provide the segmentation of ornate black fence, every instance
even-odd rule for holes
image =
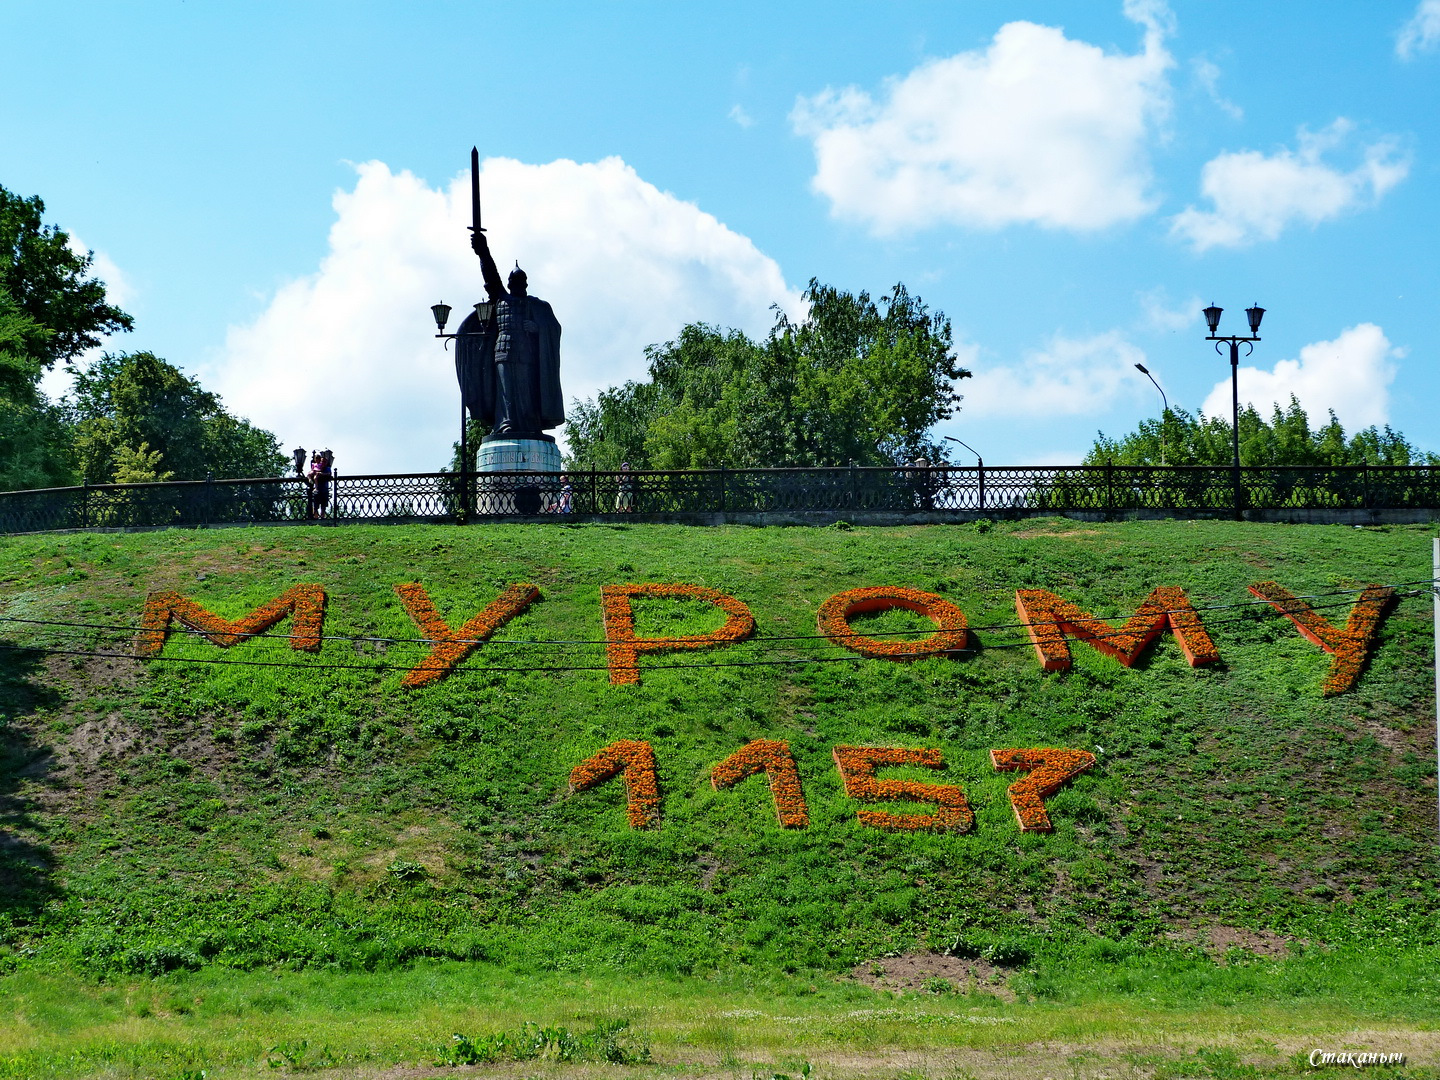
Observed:
[[[427,521],[454,522],[513,516],[555,521],[577,516],[882,512],[897,514],[1117,513],[1140,511],[1211,516],[1239,511],[1440,510],[1440,467],[1244,468],[1238,494],[1230,467],[1047,466],[1043,467],[836,468],[477,474],[437,474],[336,476],[319,496],[295,477],[66,487],[0,493],[0,533],[96,528],[124,528],[258,523]]]

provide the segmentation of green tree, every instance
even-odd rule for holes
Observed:
[[[225,412],[220,398],[153,353],[107,354],[83,371],[76,371],[72,408],[75,421],[75,449],[81,475],[90,483],[113,482],[120,471],[133,472],[143,455],[144,470],[159,476],[163,472],[179,480],[280,475],[290,463],[273,435]]]
[[[1314,430],[1305,411],[1293,394],[1286,409],[1275,406],[1268,422],[1249,404],[1239,414],[1240,457],[1243,466],[1315,466],[1440,464],[1440,457],[1416,450],[1404,436],[1389,427],[1368,427],[1348,437],[1332,410],[1326,425]],[[1101,432],[1085,459],[1085,464],[1152,465],[1165,464],[1223,466],[1233,463],[1232,426],[1221,417],[1194,416],[1182,409],[1171,409],[1159,420],[1144,420],[1134,431],[1115,440]]]
[[[936,422],[950,415],[957,400],[952,383],[971,374],[954,363],[950,323],[899,284],[876,304],[867,293],[852,294],[812,280],[804,295],[810,309],[804,320],[793,321],[780,312],[765,341],[752,341],[744,333],[696,323],[685,326],[677,339],[646,349],[650,379],[604,390],[593,400],[572,404],[567,430],[571,467],[616,468],[624,460],[639,468],[806,466],[901,463],[923,452],[937,460],[944,455],[926,433]]]
[[[0,490],[65,485],[73,481],[73,458],[69,446],[68,431],[63,411],[46,399],[37,386],[45,364],[51,332],[37,323],[16,304],[5,289],[0,286]]]
[[[44,203],[38,196],[23,198],[0,186],[0,285],[24,314],[49,333],[42,347],[42,366],[47,368],[57,361],[70,361],[86,350],[97,346],[105,335],[132,328],[133,320],[128,314],[107,302],[104,283],[90,275],[93,258],[90,254],[79,255],[70,249],[68,233],[43,223]]]
[[[0,490],[61,485],[75,481],[75,458],[66,411],[45,398],[39,387],[40,376],[57,361],[69,361],[109,333],[131,328],[131,317],[106,302],[104,283],[90,276],[92,257],[71,251],[68,234],[43,222],[44,204],[38,197],[22,198],[0,186]]]
[[[173,479],[173,473],[159,468],[161,453],[157,451],[150,451],[147,443],[143,442],[134,449],[122,446],[118,449],[115,456],[114,482],[123,484],[165,481]]]

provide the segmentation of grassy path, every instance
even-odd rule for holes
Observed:
[[[9,980],[0,1019],[0,1077],[131,1077],[217,1080],[294,1073],[334,1077],[545,1076],[798,1077],[807,1061],[813,1077],[1240,1077],[1303,1074],[1310,1050],[1367,1050],[1408,1055],[1405,1070],[1367,1069],[1367,1075],[1440,1076],[1440,1024],[1399,1007],[1382,1016],[1327,999],[1178,1006],[1130,998],[1072,1003],[1003,1001],[991,994],[887,994],[847,982],[762,982],[518,976],[485,966],[447,963],[382,974],[286,974],[207,971],[187,976],[81,986],[58,976],[20,975]],[[650,1061],[627,1065],[530,1059],[456,1068],[435,1064],[456,1031],[472,1037],[522,1029],[526,1023],[578,1033],[608,1019],[629,1021],[622,1035],[630,1052],[648,1046]]]

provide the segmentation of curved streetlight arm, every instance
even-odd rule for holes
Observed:
[[[1163,389],[1150,371],[1142,364],[1136,363],[1134,366],[1145,375],[1150,380],[1162,397],[1163,410],[1168,413],[1169,409],[1168,404],[1168,399]]]
[[[956,443],[966,449],[977,457],[977,466],[983,469],[983,459],[980,454],[967,444],[955,437],[951,436],[943,436],[942,439]]]
[[[1215,350],[1219,355],[1226,356],[1226,351],[1222,350],[1221,345],[1226,343],[1233,360],[1238,358],[1238,346],[1243,343],[1246,348],[1246,356],[1253,354],[1253,343],[1262,339],[1255,337],[1216,337],[1212,336],[1205,339],[1215,341]]]
[[[1162,397],[1162,404],[1163,408],[1160,435],[1161,466],[1165,466],[1165,444],[1164,440],[1165,424],[1169,412],[1168,399],[1163,389],[1148,369],[1141,362],[1133,365],[1150,380]]]

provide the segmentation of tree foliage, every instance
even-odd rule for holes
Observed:
[[[1327,423],[1314,429],[1306,412],[1292,394],[1288,408],[1274,407],[1269,422],[1250,404],[1239,412],[1240,463],[1246,466],[1316,466],[1440,464],[1435,454],[1421,453],[1400,433],[1388,427],[1369,427],[1348,436],[1332,410]],[[1220,417],[1193,416],[1183,409],[1171,409],[1159,420],[1143,420],[1135,431],[1113,440],[1101,431],[1085,460],[1085,464],[1152,465],[1164,464],[1221,466],[1233,463],[1232,425]]]
[[[650,379],[604,390],[594,399],[572,404],[567,430],[571,467],[614,469],[627,460],[634,468],[670,468],[868,465],[907,462],[922,452],[935,459],[944,456],[926,434],[936,422],[949,416],[958,400],[952,383],[971,374],[955,364],[949,320],[898,285],[877,303],[866,293],[851,294],[812,279],[805,293],[809,314],[797,323],[781,313],[764,341],[753,341],[741,331],[696,323],[685,326],[677,339],[646,349]]]
[[[75,253],[65,231],[43,222],[44,204],[39,197],[22,198],[0,186],[0,490],[94,482],[187,479],[273,475],[285,464],[274,436],[226,413],[217,397],[150,352],[108,356],[80,371],[76,359],[111,333],[132,329],[132,317],[107,302],[105,284],[91,275],[92,255]],[[59,404],[47,400],[39,379],[59,360],[76,376],[73,397]]]
[[[173,472],[160,469],[161,452],[150,450],[147,442],[141,442],[138,447],[132,448],[122,445],[116,452],[115,459],[114,482],[119,483],[146,483],[173,479]]]
[[[0,490],[63,485],[71,481],[72,466],[63,411],[45,399],[38,386],[51,333],[23,311],[0,286]]]
[[[92,254],[79,255],[70,249],[68,233],[43,223],[44,203],[38,196],[20,197],[0,186],[0,285],[24,314],[49,333],[40,347],[43,366],[47,368],[57,361],[67,361],[100,344],[102,337],[134,326],[130,315],[107,302],[105,283],[91,276]]]
[[[76,372],[73,395],[74,439],[79,469],[86,482],[103,483],[141,471],[163,480],[165,473],[179,480],[280,475],[289,463],[273,435],[227,413],[219,397],[151,352],[106,355],[85,370]]]

